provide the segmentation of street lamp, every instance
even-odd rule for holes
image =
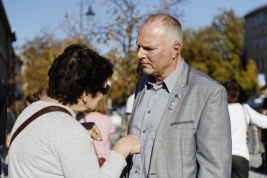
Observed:
[[[87,13],[86,12],[86,16],[87,16],[91,19],[95,14],[92,10],[91,6],[90,5]]]
[[[92,30],[93,26],[93,17],[95,14],[92,10],[92,9],[91,5],[90,5],[86,14],[84,14],[88,17],[87,22],[87,29],[89,27],[88,31],[89,29],[89,31]]]
[[[80,0],[80,39],[83,35],[83,15],[84,17],[83,10],[83,0]],[[88,16],[90,21],[91,21],[93,17],[95,14],[92,10],[92,8],[90,5],[87,12],[85,15]]]

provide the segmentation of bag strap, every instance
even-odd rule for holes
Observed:
[[[12,136],[10,143],[10,148],[11,146],[11,145],[14,140],[21,131],[33,121],[42,115],[46,113],[52,112],[55,111],[59,111],[64,112],[70,115],[71,116],[72,116],[70,112],[66,109],[62,107],[58,106],[50,106],[46,107],[40,110],[34,114],[21,124],[17,130],[16,130]]]
[[[242,104],[243,112],[244,112],[244,116],[245,116],[246,122],[248,126],[251,123],[251,118],[250,118],[250,115],[246,108],[245,108],[244,104]],[[247,114],[248,114],[249,117],[249,122],[247,123]],[[248,113],[246,114],[246,113]]]

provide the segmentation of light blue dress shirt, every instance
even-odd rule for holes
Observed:
[[[132,133],[139,135],[141,140],[142,145],[142,149],[140,154],[133,155],[133,163],[132,167],[130,171],[130,178],[143,178],[148,176],[151,155],[153,148],[154,141],[157,130],[165,108],[169,105],[168,101],[177,80],[183,68],[184,64],[184,60],[182,58],[182,62],[177,69],[173,72],[163,81],[156,86],[155,80],[153,76],[149,76],[148,80],[145,86],[145,92],[143,97],[139,105],[136,109],[134,118],[133,123],[133,128]]]

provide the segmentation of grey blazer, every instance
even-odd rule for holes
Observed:
[[[221,85],[203,73],[185,64],[182,72],[177,80],[168,102],[177,101],[171,110],[166,106],[164,113],[158,128],[154,142],[148,177],[155,178],[219,178],[231,178],[232,153],[231,142],[231,134],[230,119],[228,109],[227,96],[225,88]],[[135,117],[134,113],[144,94],[144,86],[147,80],[148,76],[143,76],[138,83],[136,93],[136,97],[130,122],[128,132],[132,133],[132,126],[135,121]],[[122,177],[127,177],[130,169],[131,157],[127,158],[127,166],[122,173]],[[180,96],[180,100],[174,97],[178,92]]]

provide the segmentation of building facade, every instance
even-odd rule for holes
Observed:
[[[2,1],[0,0],[0,77],[4,82],[8,96],[12,98],[20,97],[22,94],[20,87],[20,82],[21,70],[22,62],[18,59],[20,58],[16,57],[14,49],[12,45],[13,42],[16,41],[15,32],[11,30],[5,11]]]
[[[260,7],[253,10],[247,14],[245,16],[245,59],[247,63],[249,59],[253,59],[256,62],[259,73],[263,73],[267,76],[267,3]]]

